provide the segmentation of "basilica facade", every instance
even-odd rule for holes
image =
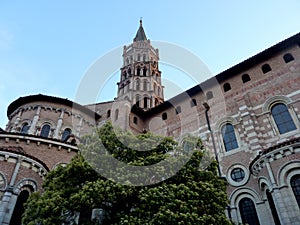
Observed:
[[[164,99],[163,73],[159,70],[159,50],[152,46],[143,29],[142,20],[131,44],[123,48],[123,63],[120,72],[117,97],[111,101],[82,105],[67,99],[44,95],[35,95],[20,97],[10,104],[7,110],[8,123],[6,127],[0,130],[0,224],[20,224],[21,214],[24,210],[22,205],[33,191],[42,191],[42,184],[46,174],[59,165],[67,164],[78,151],[77,145],[82,135],[91,133],[95,126],[100,126],[107,121],[111,121],[113,125],[137,134],[149,131],[166,136],[171,136],[180,142],[185,136],[190,134],[200,137],[207,148],[219,163],[219,175],[228,181],[227,191],[229,203],[224,212],[234,223],[262,224],[300,224],[300,33],[278,43],[238,64],[183,92],[168,100]]]

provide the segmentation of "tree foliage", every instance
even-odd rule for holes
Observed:
[[[164,224],[232,224],[227,219],[224,213],[227,202],[225,181],[216,176],[216,161],[211,161],[199,138],[187,137],[181,146],[171,138],[158,136],[148,133],[135,136],[128,132],[124,132],[114,128],[109,123],[97,129],[93,135],[88,135],[81,140],[85,144],[80,147],[81,153],[75,156],[67,166],[57,168],[48,174],[43,186],[45,192],[32,194],[26,204],[26,209],[22,222],[29,225],[78,224],[78,214],[88,216],[92,209],[102,209],[102,216],[95,221],[80,219],[79,224],[128,224],[132,225],[141,224],[145,225]],[[111,158],[123,163],[121,167],[113,162]],[[158,164],[165,160],[169,160],[167,164]],[[159,165],[154,169],[148,168],[153,165]],[[178,170],[177,165],[183,162],[182,166]],[[147,168],[139,171],[139,167]]]

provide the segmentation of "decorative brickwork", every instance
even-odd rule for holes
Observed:
[[[2,197],[0,207],[0,224],[9,224],[20,191],[42,191],[42,183],[46,174],[57,166],[67,164],[78,151],[77,146],[82,135],[92,132],[95,126],[100,126],[110,120],[114,125],[137,134],[149,131],[159,134],[173,137],[179,141],[188,134],[199,136],[210,151],[219,159],[221,176],[227,179],[229,204],[226,213],[236,224],[244,222],[240,203],[252,201],[260,224],[274,224],[278,220],[283,224],[300,224],[300,210],[291,185],[291,180],[296,179],[300,171],[300,33],[291,37],[215,76],[216,84],[211,84],[211,79],[177,95],[168,101],[164,101],[161,73],[158,68],[159,58],[158,50],[152,47],[141,24],[132,45],[124,46],[123,57],[123,65],[120,72],[120,78],[116,100],[82,106],[69,100],[43,95],[27,96],[16,100],[9,106],[7,115],[9,120],[5,131],[0,130],[0,192]],[[224,126],[231,128],[229,137],[236,142],[230,148],[226,148]],[[281,103],[280,120],[274,118],[273,107]],[[279,126],[288,126],[288,132],[283,132]],[[50,130],[42,131],[44,124],[50,126]],[[67,137],[62,140],[65,130],[69,132]]]

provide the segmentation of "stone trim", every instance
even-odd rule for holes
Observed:
[[[31,186],[33,190],[32,190],[33,192],[37,191],[38,188],[37,183],[34,179],[24,178],[26,179],[23,179],[16,184],[13,190],[13,193],[19,195],[20,191],[21,192],[23,187],[26,186]]]
[[[246,197],[251,199],[253,202],[254,203],[257,215],[260,221],[262,220],[261,217],[261,211],[258,207],[263,204],[264,204],[264,202],[261,198],[259,194],[254,190],[246,187],[242,187],[233,191],[229,197],[230,205],[230,210],[233,217],[232,218],[235,223],[238,224],[242,223],[242,220],[239,207],[239,203],[241,200],[242,199]]]
[[[282,103],[286,105],[290,104],[292,102],[291,99],[285,96],[275,96],[268,98],[263,105],[262,108],[263,113],[265,113],[270,112],[270,108],[275,104],[280,103]]]
[[[247,197],[251,198],[255,204],[258,204],[262,202],[262,199],[261,199],[259,194],[254,190],[250,188],[246,187],[242,187],[235,190],[231,193],[229,197],[230,205],[231,208],[239,206],[238,205],[238,203],[242,198]]]
[[[16,142],[20,142],[21,140],[29,144],[32,142],[36,143],[38,145],[43,144],[58,148],[58,150],[65,149],[69,152],[74,151],[74,152],[78,152],[78,147],[76,146],[61,142],[62,141],[56,141],[52,139],[46,139],[42,137],[36,136],[33,137],[33,136],[24,135],[16,133],[17,134],[0,134],[0,139],[5,139],[5,143],[6,141],[7,143],[11,140],[15,140]]]
[[[8,183],[7,184],[7,179],[6,175],[2,172],[0,172],[0,176],[2,176],[4,183],[4,185],[1,189],[0,187],[0,191],[5,191],[6,188]]]
[[[25,107],[24,106],[18,107],[18,109],[13,112],[13,113],[9,115],[9,118],[10,120],[19,113],[19,111],[35,110],[36,108],[40,107],[46,111],[49,110],[49,111],[53,111],[58,112],[63,110],[64,112],[70,116],[74,116],[76,118],[83,118],[85,123],[86,123],[90,126],[95,126],[95,121],[91,122],[85,118],[85,117],[80,114],[76,113],[74,113],[74,109],[69,110],[65,108],[49,106],[47,105],[42,105],[39,104],[35,105],[29,105]],[[83,113],[84,115],[84,112]]]
[[[263,190],[263,185],[264,185],[271,191],[273,190],[270,180],[266,177],[265,176],[261,176],[258,178],[258,182],[260,190]]]
[[[225,117],[221,119],[217,122],[216,122],[215,126],[215,130],[221,130],[222,126],[227,123],[229,123],[233,125],[234,126],[236,126],[238,123],[237,119],[233,117]]]
[[[250,177],[250,175],[249,171],[244,165],[240,164],[234,164],[227,170],[226,174],[227,180],[229,183],[231,185],[236,187],[245,185],[248,181]],[[232,180],[231,176],[231,172],[235,169],[238,169],[236,168],[241,168],[244,172],[245,176],[242,181],[238,182],[237,182],[233,180]]]
[[[38,173],[39,176],[43,178],[45,177],[49,170],[48,168],[44,167],[41,163],[37,162],[37,161],[25,156],[9,152],[4,151],[0,151],[0,161],[5,161],[17,163],[19,158],[21,161],[21,166],[25,167],[32,170],[37,173]],[[15,159],[13,160],[10,159]]]
[[[53,170],[57,168],[59,166],[66,167],[67,165],[67,163],[65,162],[61,162],[63,161],[56,163],[52,168],[51,170]]]
[[[271,162],[282,158],[288,156],[292,154],[300,153],[300,144],[299,142],[297,143],[275,149],[274,150],[262,155],[254,162],[250,168],[251,173],[257,176],[262,169],[263,168],[266,166],[266,163],[271,163]]]
[[[297,174],[300,174],[300,161],[298,160],[296,161],[291,161],[287,163],[280,167],[277,174],[278,185],[279,187],[284,186],[290,186],[290,181],[291,177]],[[300,152],[300,149],[298,149],[299,150]]]

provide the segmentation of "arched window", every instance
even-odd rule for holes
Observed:
[[[196,99],[192,99],[190,103],[191,107],[193,107],[197,105],[197,103]]]
[[[24,123],[21,129],[21,133],[23,134],[27,134],[30,127],[28,123]]]
[[[281,103],[274,105],[271,109],[271,113],[277,126],[278,130],[280,134],[283,134],[296,129],[295,123],[294,122],[288,110],[287,106]]]
[[[148,87],[147,89],[148,84],[147,80],[144,80],[144,89],[143,87],[144,91],[147,91]]]
[[[25,209],[24,205],[29,197],[29,193],[30,194],[28,190],[22,190],[19,195],[16,202],[13,213],[11,217],[10,225],[21,225],[22,215],[24,213]]]
[[[144,97],[143,102],[143,107],[146,108],[147,108],[147,107],[148,103],[147,105],[148,99],[147,97]]]
[[[123,73],[122,80],[125,80],[127,78],[127,74],[125,70]]]
[[[143,69],[143,76],[146,76],[147,72],[147,68],[145,66]]]
[[[154,94],[156,94],[156,82],[155,84],[154,82],[153,87]]]
[[[71,134],[71,132],[72,132],[70,128],[66,128],[63,132],[61,140],[64,141],[66,141]]]
[[[161,94],[161,89],[158,85],[157,87],[157,95],[160,96]]]
[[[250,198],[244,198],[240,200],[239,204],[239,208],[243,224],[255,225],[259,225],[259,222],[257,214],[254,203],[253,202]]]
[[[44,137],[48,137],[50,132],[50,128],[51,128],[49,124],[45,124],[45,126],[44,124],[41,130],[40,136]]]
[[[119,110],[117,108],[115,111],[115,121],[119,119],[118,118]]]
[[[206,94],[207,101],[208,100],[213,98],[213,92],[212,91],[208,91]]]
[[[166,120],[167,118],[167,113],[165,111],[162,115],[162,120]]]
[[[111,114],[111,110],[108,110],[107,113],[107,118],[110,118]]]
[[[147,55],[143,54],[143,59],[144,63],[146,60],[146,56]]]
[[[177,114],[181,113],[181,106],[177,106],[175,110],[176,114]]]
[[[140,96],[138,95],[136,95],[136,106],[140,107]]]
[[[297,202],[300,209],[300,175],[296,175],[292,177],[291,182],[291,186]]]
[[[269,64],[264,64],[264,66],[263,64],[261,68],[262,70],[262,71],[264,74],[267,73],[272,70]]]
[[[251,79],[249,75],[248,74],[244,74],[243,76],[242,74],[242,79],[243,83],[249,82]]]
[[[286,53],[283,57],[283,58],[285,62],[286,63],[287,63],[294,60],[294,58],[292,54],[288,53]]]
[[[140,53],[139,55],[138,53],[137,60],[138,61],[142,60],[141,59]]]
[[[131,76],[131,69],[130,67],[127,71],[129,76]]]
[[[137,76],[141,76],[140,75],[141,70],[139,66],[137,68]]]
[[[231,90],[231,85],[229,83],[225,83],[223,86],[224,92],[226,92],[230,90]]]
[[[93,210],[89,208],[85,208],[81,210],[79,214],[78,223],[79,224],[89,224],[90,221],[91,223],[91,219]]]
[[[133,119],[133,123],[136,124],[138,123],[138,121],[137,117],[134,116]]]
[[[229,123],[227,123],[222,127],[221,131],[224,145],[226,151],[230,151],[230,150],[238,148],[238,145],[234,129],[233,125]]]
[[[136,81],[136,90],[140,90],[140,80],[138,78]]]

